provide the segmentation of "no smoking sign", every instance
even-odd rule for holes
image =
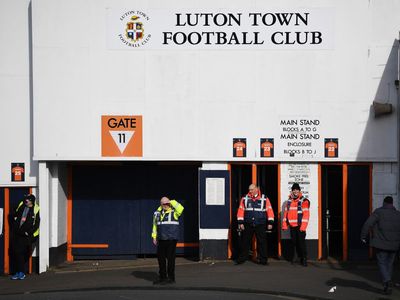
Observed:
[[[128,157],[142,157],[142,116],[102,116],[102,156],[115,157],[115,156]]]

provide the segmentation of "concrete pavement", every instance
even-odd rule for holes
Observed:
[[[205,295],[204,292],[227,293],[234,295],[265,295],[267,299],[283,298],[294,299],[400,299],[400,289],[394,288],[391,296],[383,295],[378,270],[375,262],[359,264],[352,263],[344,264],[324,262],[310,262],[308,267],[293,265],[285,261],[271,260],[269,266],[263,266],[248,262],[242,265],[235,266],[232,261],[210,261],[200,262],[192,261],[182,258],[177,258],[176,277],[177,283],[173,285],[159,286],[154,286],[153,282],[157,277],[158,267],[156,258],[148,258],[129,261],[79,261],[72,263],[66,263],[41,275],[30,275],[23,281],[11,281],[8,276],[0,277],[0,299],[17,299],[23,295],[23,299],[40,299],[39,294],[52,295],[74,293],[87,293],[113,291],[133,291],[141,293],[147,293],[159,290],[183,291]],[[400,282],[400,267],[396,264],[394,280]]]

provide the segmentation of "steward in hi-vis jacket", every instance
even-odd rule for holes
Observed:
[[[292,191],[288,199],[284,209],[284,213],[282,225],[282,229],[286,230],[290,227],[290,233],[292,244],[292,251],[291,263],[294,264],[294,254],[297,249],[297,254],[300,259],[300,263],[304,266],[307,266],[307,251],[305,237],[306,239],[306,231],[309,221],[310,212],[309,214],[310,201],[302,195],[300,187],[298,183],[294,183],[292,186]]]
[[[35,195],[27,194],[10,216],[10,231],[11,235],[10,244],[10,249],[11,259],[13,263],[14,275],[10,276],[12,280],[23,280],[26,276],[26,272],[25,268],[32,250],[32,245],[37,239],[39,235],[39,231],[40,217],[39,213],[40,209],[38,203],[37,205]]]
[[[152,234],[153,244],[157,246],[157,254],[159,266],[159,279],[153,283],[156,284],[160,284],[175,283],[175,267],[176,245],[179,238],[179,218],[183,212],[184,208],[180,203],[175,200],[171,200],[165,196],[160,201],[160,205],[153,215],[153,223]],[[168,268],[167,265],[167,260],[168,262]]]
[[[268,262],[267,253],[267,242],[266,229],[271,230],[274,222],[274,213],[272,207],[268,198],[261,194],[260,190],[256,185],[252,184],[249,187],[249,193],[241,199],[237,214],[237,218],[239,226],[239,232],[243,232],[242,239],[242,243],[239,256],[235,264],[242,264],[247,260],[251,241],[254,234],[255,233],[257,241],[258,263],[266,266]]]

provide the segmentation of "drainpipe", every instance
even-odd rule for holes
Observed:
[[[397,42],[398,42],[398,62],[397,60],[398,66],[397,73],[397,77],[394,83],[395,83],[395,87],[397,92],[397,137],[398,155],[398,159],[397,161],[399,170],[400,172],[400,135],[399,137],[400,131],[400,93],[399,89],[400,71],[400,32],[399,30],[399,34]],[[398,178],[397,195],[398,197],[397,202],[399,209],[400,207],[400,173],[398,172]]]

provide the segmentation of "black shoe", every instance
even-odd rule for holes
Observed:
[[[175,284],[176,283],[175,279],[167,279],[166,282],[166,284]]]
[[[305,267],[307,267],[308,266],[307,259],[302,259],[301,261],[301,265]]]
[[[266,266],[267,264],[268,266],[268,261],[259,261],[258,264]]]
[[[167,279],[163,278],[161,280],[161,278],[153,282],[154,285],[163,285],[167,284]]]
[[[386,295],[390,295],[392,292],[392,290],[389,283],[391,282],[385,282],[384,285],[383,289],[383,293]]]
[[[235,264],[236,265],[238,265],[242,264],[246,261],[239,260],[235,261],[234,265]]]

